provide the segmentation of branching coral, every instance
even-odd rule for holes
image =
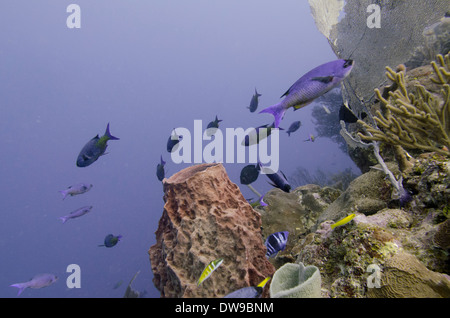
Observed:
[[[435,62],[431,63],[437,78],[432,81],[443,86],[440,92],[442,99],[432,94],[423,85],[416,85],[416,93],[411,93],[407,91],[404,71],[396,72],[387,66],[387,77],[399,86],[394,92],[389,92],[389,98],[385,99],[377,88],[375,91],[377,96],[386,108],[385,114],[377,111],[374,119],[379,127],[373,127],[361,120],[357,121],[366,129],[366,134],[357,134],[365,141],[380,141],[389,144],[411,149],[420,149],[428,151],[434,151],[443,155],[450,156],[450,74],[450,53],[445,56],[437,55],[440,66]]]
[[[436,62],[432,60],[431,64],[438,78],[437,80],[433,78],[431,78],[432,81],[438,84],[444,84],[442,85],[449,84],[450,82],[450,53],[446,55],[445,56],[445,57],[441,55],[437,55],[437,59],[440,65],[439,67]]]

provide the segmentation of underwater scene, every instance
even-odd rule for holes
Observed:
[[[3,217],[0,223],[0,298],[247,298],[449,298],[450,295],[450,1],[392,0],[215,0],[132,1],[118,0],[28,1],[8,0],[0,1],[0,208]],[[207,313],[208,307],[192,307],[184,302],[173,311]],[[251,310],[273,311],[271,304]],[[224,311],[240,311],[227,306]]]

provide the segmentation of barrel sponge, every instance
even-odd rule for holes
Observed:
[[[297,264],[293,263],[286,263],[275,272],[270,287],[270,297],[275,298],[317,298],[321,297],[321,278],[319,270],[316,266],[305,266],[301,263]]]

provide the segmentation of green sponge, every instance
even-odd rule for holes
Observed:
[[[305,266],[301,263],[297,264],[293,263],[286,263],[275,272],[270,287],[270,298],[321,298],[321,278],[319,270],[316,266]]]

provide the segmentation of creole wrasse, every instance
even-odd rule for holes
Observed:
[[[350,73],[355,63],[349,59],[348,60],[340,59],[323,64],[313,69],[304,75],[293,84],[281,97],[285,97],[281,102],[272,106],[263,109],[260,113],[268,113],[274,115],[274,128],[278,128],[287,110],[292,107],[296,110],[306,106],[341,83]]]

